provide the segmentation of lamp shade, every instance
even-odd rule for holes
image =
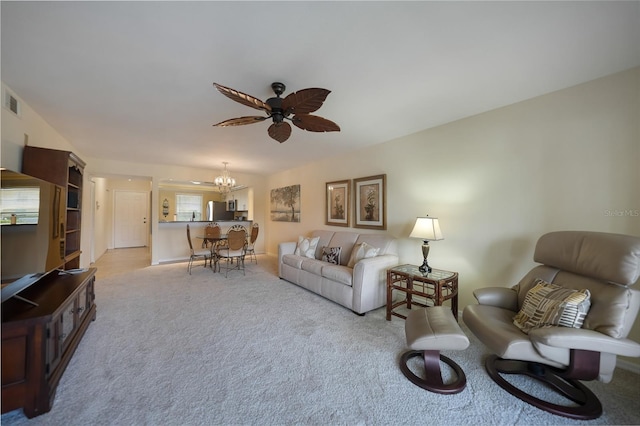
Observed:
[[[409,237],[415,238],[419,238],[426,241],[442,240],[443,238],[438,219],[430,217],[417,217],[414,227]]]

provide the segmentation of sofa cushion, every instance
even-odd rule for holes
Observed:
[[[359,234],[355,232],[339,231],[340,232],[335,232],[327,246],[332,247],[341,247],[341,258],[340,265],[346,266],[349,258],[351,254],[352,249],[359,235]]]
[[[319,237],[319,242],[316,250],[315,257],[317,259],[322,259],[322,248],[326,246],[335,246],[329,243],[335,232],[334,231],[320,230],[315,230],[311,232],[311,237]],[[342,256],[344,256],[344,249],[342,252]]]
[[[513,323],[524,332],[527,333],[532,329],[541,327],[558,326],[581,328],[590,307],[590,291],[585,289],[575,290],[548,283],[542,280],[537,280],[536,285],[528,291],[521,309],[513,319]]]
[[[318,276],[322,276],[321,275],[322,268],[328,263],[315,259],[304,258],[301,263],[301,269],[311,273]]]
[[[371,246],[365,242],[354,244],[354,246],[350,258],[347,264],[348,267],[353,268],[356,263],[361,260],[367,258],[376,257],[379,251],[379,248]]]
[[[340,261],[341,247],[324,247],[323,250],[322,261],[324,261],[333,264],[340,264]]]
[[[310,258],[315,258],[315,252],[319,241],[319,237],[308,238],[301,236],[299,236],[297,245],[294,254],[304,256]]]
[[[282,257],[282,263],[297,269],[301,269],[302,261],[306,259],[307,258],[302,256],[291,254],[287,254],[283,256]]]
[[[379,249],[378,255],[391,254],[397,254],[397,248],[395,239],[383,234],[360,234],[356,242],[357,243],[361,243],[365,242],[371,246],[375,247]]]
[[[322,277],[350,286],[352,285],[353,269],[345,266],[339,265],[333,265],[325,263],[323,264],[325,265],[322,269]]]

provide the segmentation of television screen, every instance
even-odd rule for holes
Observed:
[[[2,168],[1,173],[0,185],[1,279],[3,285],[16,281],[28,275],[43,274],[64,265],[65,203],[65,193],[60,186],[26,175]]]

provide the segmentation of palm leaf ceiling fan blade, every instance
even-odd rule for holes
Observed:
[[[214,125],[214,126],[219,127],[235,126],[251,124],[263,121],[270,117],[264,116],[245,116],[243,117],[235,118],[223,121]]]
[[[289,137],[291,133],[291,127],[288,123],[282,122],[278,122],[280,123],[275,123],[271,125],[268,129],[268,133],[270,137],[281,143],[286,141]]]
[[[273,123],[268,129],[269,136],[281,143],[285,141],[290,137],[292,129],[290,125],[283,120],[291,120],[299,129],[315,132],[323,132],[340,131],[340,127],[335,123],[322,117],[308,114],[319,109],[332,91],[320,88],[310,88],[291,93],[283,99],[281,96],[286,88],[284,84],[279,82],[273,82],[271,86],[276,96],[268,99],[264,102],[252,96],[213,82],[215,88],[227,97],[246,106],[265,111],[268,116],[245,116],[226,120],[214,125],[218,127],[236,126],[256,123],[271,118]]]
[[[285,98],[282,103],[282,108],[286,113],[295,114],[307,114],[315,111],[319,109],[331,91],[320,88],[310,88],[293,92],[287,96]]]
[[[316,132],[323,132],[340,131],[340,127],[335,123],[329,120],[322,117],[308,114],[296,114],[292,119],[293,124],[299,128],[309,131]]]
[[[221,92],[222,94],[235,101],[247,106],[258,109],[263,110],[267,112],[271,112],[271,107],[267,104],[259,99],[252,96],[224,86],[220,85],[216,83],[213,83],[217,90]]]

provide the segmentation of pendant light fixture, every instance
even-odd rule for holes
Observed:
[[[228,162],[223,162],[224,168],[222,175],[219,176],[214,179],[214,183],[222,194],[228,194],[235,185],[236,183],[235,179],[231,178],[227,169]]]

